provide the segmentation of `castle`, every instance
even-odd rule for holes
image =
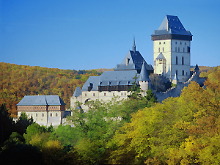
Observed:
[[[154,65],[153,67],[147,63],[139,51],[136,50],[136,45],[134,39],[132,50],[129,51],[121,63],[115,66],[114,71],[106,71],[100,76],[90,76],[81,89],[80,87],[77,87],[73,95],[70,99],[70,105],[71,109],[75,108],[76,102],[82,103],[81,107],[84,111],[88,111],[88,107],[85,103],[92,100],[100,100],[107,101],[117,96],[118,99],[126,99],[130,94],[129,90],[133,84],[137,84],[142,90],[142,95],[146,95],[146,92],[149,88],[154,89],[148,76],[153,73],[155,74],[164,76],[177,86],[169,89],[165,92],[160,92],[154,91],[159,102],[169,97],[176,97],[180,95],[182,89],[192,81],[197,81],[200,85],[203,84],[204,80],[199,78],[199,69],[197,65],[193,74],[190,73],[190,47],[192,39],[192,35],[188,30],[187,32],[177,16],[173,16],[167,15],[164,19],[159,28],[152,33],[151,38],[153,42],[153,53]],[[41,96],[26,96],[17,104],[18,116],[22,113],[26,113],[28,117],[32,116],[35,122],[41,125],[45,125],[49,126],[51,124],[55,126],[62,124],[66,115],[70,114],[70,111],[65,111],[65,105],[61,98],[57,95],[45,95]],[[138,77],[135,80],[134,77]]]
[[[71,108],[74,108],[75,102],[85,103],[89,101],[98,99],[99,100],[107,101],[116,96],[119,96],[119,99],[126,99],[129,94],[128,90],[130,89],[134,82],[140,85],[141,89],[145,91],[149,90],[150,84],[150,80],[148,75],[153,72],[153,67],[146,62],[142,56],[139,51],[136,50],[135,40],[134,39],[133,49],[129,51],[121,63],[117,65],[114,71],[106,71],[100,76],[90,76],[82,88],[77,87],[72,97],[71,96],[70,104]],[[86,111],[88,107],[84,105],[80,106]],[[137,74],[139,78],[136,81],[134,78]]]
[[[159,102],[168,97],[175,96],[173,97],[179,96],[183,87],[188,85],[190,81],[194,80],[198,80],[199,71],[197,70],[193,76],[190,80],[190,47],[192,39],[192,35],[190,31],[186,31],[184,27],[177,16],[166,15],[158,30],[155,30],[151,36],[151,40],[153,41],[153,53],[154,65],[153,67],[146,62],[142,56],[139,51],[136,50],[135,39],[132,48],[125,57],[122,62],[115,67],[114,71],[106,71],[100,76],[90,76],[82,88],[77,87],[70,101],[71,108],[74,108],[76,101],[82,103],[82,109],[86,111],[89,108],[83,104],[91,100],[96,100],[96,99],[105,101],[109,100],[115,96],[120,96],[119,99],[126,99],[129,94],[128,90],[135,82],[144,92],[141,94],[145,95],[150,86],[152,88],[150,81],[149,76],[152,73],[164,76],[178,86],[175,89],[173,88],[166,92],[162,93],[155,92],[158,98]],[[135,75],[139,78],[134,82]]]

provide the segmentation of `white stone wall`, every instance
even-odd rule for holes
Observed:
[[[32,117],[34,122],[38,123],[40,125],[48,126],[52,123],[49,123],[49,119],[50,117],[52,122],[53,121],[52,125],[55,126],[59,126],[62,121],[62,119],[64,116],[65,111],[46,111],[30,112],[26,112],[22,111],[24,112],[18,112],[18,118],[21,114],[22,113],[26,113],[27,117],[30,118],[31,118],[32,115]]]
[[[171,62],[171,40],[157,40],[155,41],[154,42],[153,50],[154,64],[154,73],[157,74],[161,74],[161,72],[159,72],[163,69],[163,65],[161,69],[160,67],[156,67],[156,59],[161,52],[164,56],[166,60],[166,65],[164,67],[165,72],[164,76],[170,79]]]
[[[71,109],[74,109],[75,107],[75,102],[79,101],[80,102],[83,104],[88,101],[95,100],[93,101],[97,100],[108,101],[112,99],[113,97],[118,96],[119,96],[119,100],[126,99],[127,99],[127,97],[130,93],[131,92],[123,91],[110,91],[112,92],[106,91],[101,91],[103,92],[95,91],[82,91],[82,95],[81,95],[78,97],[71,97],[70,104]],[[87,111],[88,109],[88,107],[84,105],[81,106],[84,111]]]
[[[155,72],[156,74],[160,74],[166,76],[166,60],[164,59],[157,59],[155,65]]]
[[[179,75],[177,75],[180,82],[186,81],[190,76],[190,52],[187,52],[188,48],[186,47],[191,47],[190,42],[190,41],[177,40],[173,40],[169,39],[170,40],[157,40],[153,42],[154,46],[153,44],[154,65],[154,73],[159,74],[161,74],[161,69],[163,68],[159,68],[160,66],[157,69],[156,60],[157,57],[161,51],[166,59],[166,64],[165,68],[166,72],[165,76],[171,80],[172,80],[177,70],[178,74]],[[176,57],[178,57],[178,64],[176,64]],[[184,64],[182,64],[182,57],[184,60]],[[182,73],[184,70],[184,75],[182,75]]]

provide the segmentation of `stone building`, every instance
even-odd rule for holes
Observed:
[[[157,31],[156,29],[151,36],[151,40],[153,40],[153,49],[154,69],[154,73],[156,74],[160,74],[164,76],[172,81],[173,77],[174,79],[175,73],[178,77],[180,82],[183,82],[188,80],[190,76],[190,52],[192,37],[192,35],[190,31],[186,31],[184,27],[177,16],[166,15],[166,16]]]
[[[198,77],[198,72],[194,72],[192,76],[190,73],[190,52],[192,37],[191,31],[186,31],[184,27],[177,16],[166,15],[166,16],[157,31],[156,29],[151,36],[151,40],[153,40],[153,51],[154,67],[148,65],[142,56],[139,51],[136,50],[135,39],[132,48],[128,53],[123,60],[122,63],[117,65],[114,71],[105,72],[100,76],[90,76],[82,88],[77,87],[74,94],[71,98],[71,108],[74,108],[75,102],[85,103],[90,100],[96,100],[96,99],[105,101],[110,99],[115,96],[120,96],[120,99],[126,99],[129,94],[127,91],[132,85],[134,82],[134,78],[136,74],[139,77],[135,83],[140,86],[141,89],[146,92],[150,87],[154,89],[150,82],[149,75],[152,73],[162,75],[167,78],[176,85],[176,88],[169,89],[165,92],[158,92],[154,91],[160,102],[167,97],[175,97],[179,96],[183,87],[188,85],[192,81],[201,81]],[[81,106],[85,110],[89,108],[84,105]]]
[[[63,119],[65,116],[66,115],[65,110],[65,104],[61,98],[57,95],[37,95],[35,96],[24,96],[24,97],[17,105],[18,116],[22,115],[20,114],[22,113],[26,113],[27,116],[30,117],[32,116],[33,120],[40,125],[43,125],[48,126],[52,124],[53,126],[57,126],[63,123]]]
[[[136,50],[136,46],[134,41],[132,50],[130,50],[123,60],[122,63],[117,65],[114,71],[106,71],[100,76],[90,76],[81,89],[80,87],[77,87],[72,97],[71,96],[70,104],[71,108],[74,108],[75,102],[86,103],[87,101],[96,100],[96,99],[105,101],[110,100],[115,96],[119,96],[119,99],[126,99],[129,94],[128,89],[130,89],[134,82],[134,78],[137,74],[138,78],[135,83],[140,84],[141,89],[145,91],[149,88],[150,84],[150,80],[148,75],[153,72],[153,67],[146,62],[142,56],[139,51]],[[82,105],[83,110],[87,111],[88,106]]]

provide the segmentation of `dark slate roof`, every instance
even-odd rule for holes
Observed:
[[[99,90],[98,89],[98,87],[100,80],[100,76],[90,76],[85,83],[82,88],[82,91],[88,91],[88,87],[90,84],[91,82],[93,84],[93,88],[90,90],[95,91]]]
[[[157,57],[156,59],[165,59],[165,58],[161,52]]]
[[[146,66],[145,62],[142,66],[141,72],[139,77],[138,80],[139,81],[150,81],[146,68],[145,64]]]
[[[16,105],[19,106],[26,106],[33,105],[31,106],[36,105],[65,105],[65,104],[61,98],[57,95],[37,95],[35,96],[24,96],[24,98]]]
[[[186,31],[186,30],[177,16],[167,15],[166,15],[163,21],[157,31],[156,29],[151,36],[160,35],[170,34],[174,34],[183,35],[192,36],[191,32],[190,31]],[[168,25],[168,30],[167,28]]]
[[[75,91],[73,95],[75,97],[77,97],[81,95],[82,93],[82,92],[80,87],[76,87]]]
[[[194,71],[199,71],[199,68],[197,64],[196,65],[194,69]]]
[[[91,91],[96,91],[98,90],[98,86],[108,86],[125,85],[132,85],[132,84],[134,81],[134,79],[133,79],[137,73],[136,70],[129,70],[125,71],[106,71],[100,76],[90,76],[86,82],[83,86],[82,91],[88,91],[88,85],[89,87],[91,83],[92,84],[92,88]]]
[[[118,64],[114,70],[116,71],[123,70],[141,70],[142,64],[145,62],[147,64],[146,67],[147,70],[153,70],[153,67],[150,65],[148,65],[140,53],[139,51],[134,51],[130,50],[123,60],[121,64]],[[130,59],[129,62],[130,63],[126,65],[127,58]]]
[[[129,70],[131,71],[127,70],[129,71],[109,71],[103,72],[103,73],[100,77],[100,82],[101,82],[100,86],[106,86],[105,84],[112,86],[119,85],[131,85],[134,81],[133,77],[134,78],[137,73],[135,70]]]

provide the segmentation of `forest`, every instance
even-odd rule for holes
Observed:
[[[20,116],[17,123],[13,122],[7,105],[2,105],[0,110],[1,124],[1,135],[0,164],[13,164],[19,162],[22,164],[120,164],[196,164],[220,164],[220,66],[211,69],[205,73],[206,77],[205,86],[201,87],[195,82],[191,82],[188,87],[184,88],[180,96],[175,98],[169,98],[160,103],[157,102],[152,90],[148,90],[146,97],[139,94],[139,90],[136,85],[132,89],[130,97],[126,100],[119,101],[115,98],[108,102],[95,101],[87,102],[89,109],[87,113],[83,113],[83,110],[77,108],[73,109],[73,115],[68,118],[68,122],[75,127],[68,125],[61,125],[57,128],[40,126],[24,114]]]
[[[85,82],[89,76],[93,76],[102,75],[100,74],[107,69],[87,70],[63,70],[56,68],[49,68],[36,66],[20,65],[5,63],[0,61],[0,105],[5,104],[10,113],[13,118],[17,116],[16,104],[26,95],[59,95],[66,104],[66,108],[68,109],[70,105],[70,98],[73,94],[76,87],[82,87]]]

